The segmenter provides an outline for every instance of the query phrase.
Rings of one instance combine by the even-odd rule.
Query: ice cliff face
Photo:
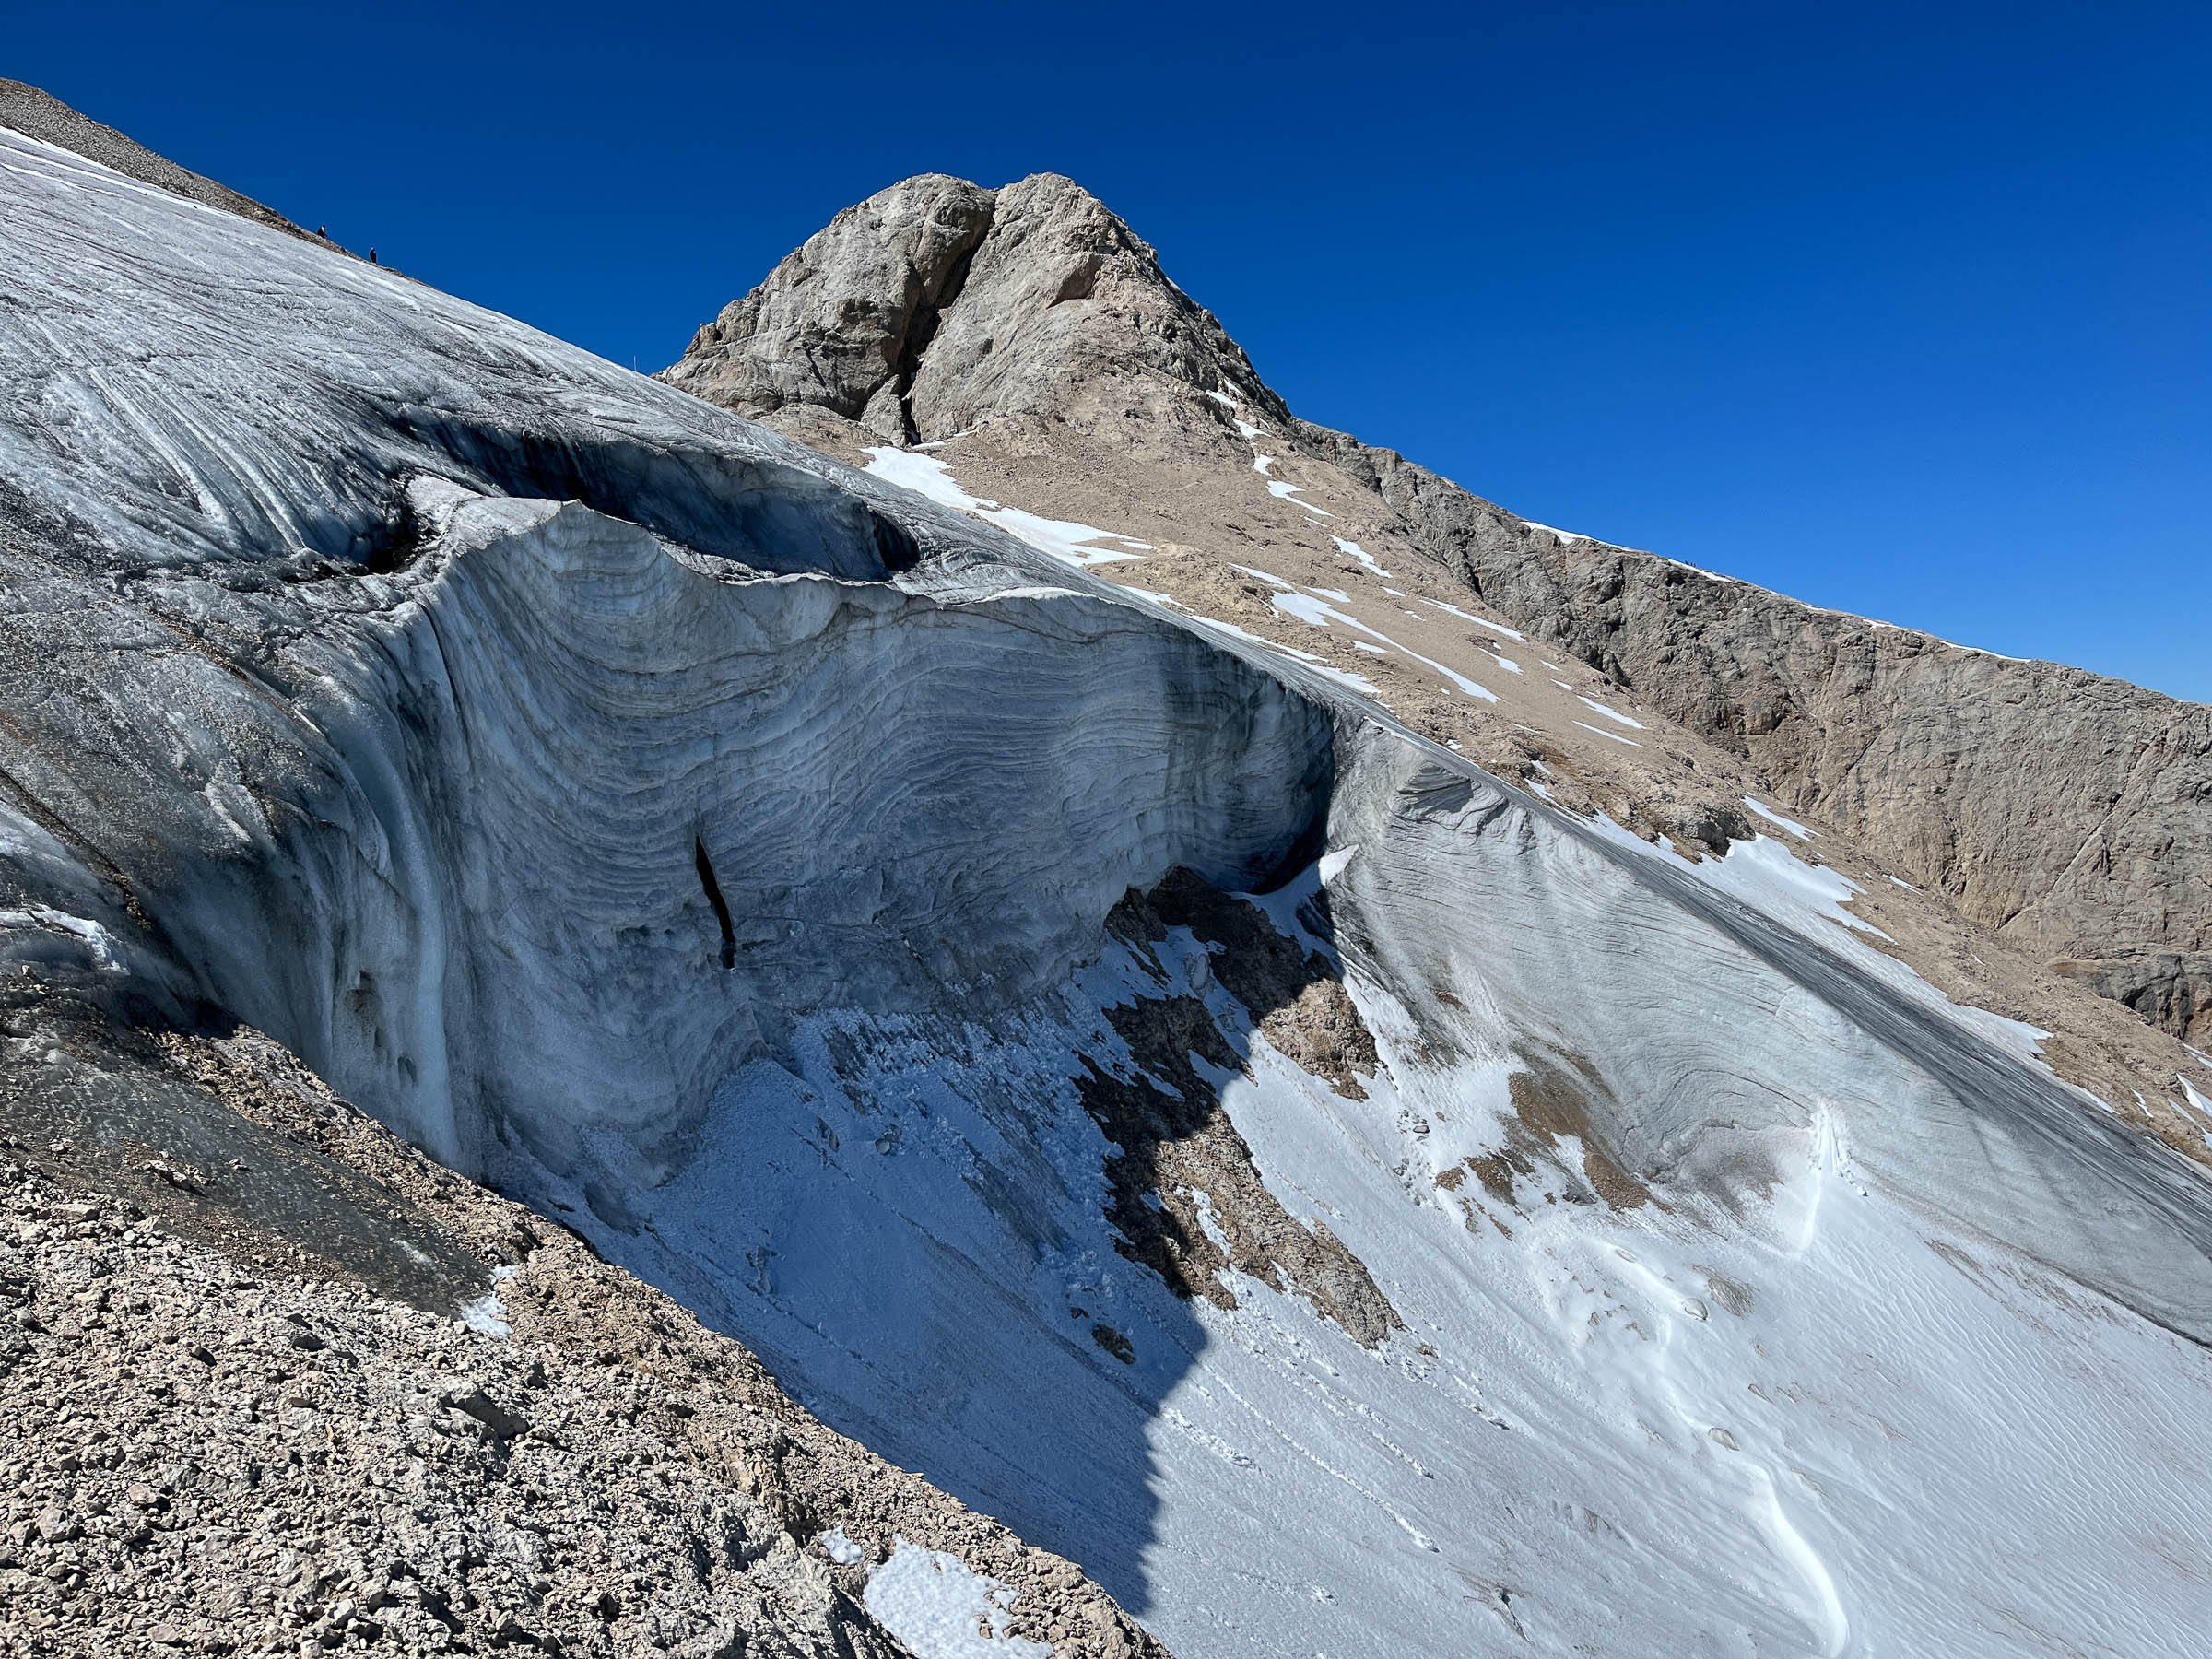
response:
[[[173,250],[131,269],[54,218],[21,227],[40,338],[19,355],[8,481],[30,571],[9,648],[26,728],[18,781],[65,849],[97,845],[110,890],[87,903],[123,934],[116,888],[157,919],[170,951],[159,982],[176,1007],[209,1000],[279,1034],[442,1156],[481,1170],[517,1140],[565,1171],[594,1133],[659,1147],[721,1076],[781,1042],[781,1007],[1013,1006],[1096,947],[1099,919],[1123,892],[1184,865],[1227,881],[1260,876],[1299,839],[1329,763],[1326,715],[1181,629],[959,551],[912,570],[947,528],[697,405],[431,295],[402,278],[273,245],[233,309],[197,293],[236,228],[140,194],[177,225]],[[122,187],[55,166],[49,202]],[[135,647],[136,686],[118,688],[113,651]],[[1079,847],[1082,867],[1039,874]]]
[[[2054,1079],[2004,1023],[1961,1010],[1837,924],[1826,876],[1778,849],[1696,866],[1505,784],[1320,674],[646,380],[399,278],[1,133],[6,629],[6,806],[0,946],[12,971],[139,1030],[250,1021],[440,1159],[495,1180],[747,1342],[821,1417],[1084,1566],[1179,1653],[2012,1653],[2021,1630],[2147,1655],[2200,1645],[2212,1206],[2195,1171]],[[920,1570],[883,1538],[863,1550],[888,1606]],[[933,271],[972,229],[912,228]],[[896,386],[901,322],[863,355]]]

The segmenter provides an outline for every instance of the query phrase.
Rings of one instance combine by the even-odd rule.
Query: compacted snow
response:
[[[2029,1029],[1956,1008],[1866,940],[1846,882],[1764,837],[1697,866],[1497,782],[1271,645],[1111,590],[1079,568],[1144,544],[977,502],[924,455],[880,452],[871,479],[488,312],[0,133],[0,468],[10,518],[12,773],[44,806],[0,816],[0,950],[127,1009],[227,1007],[293,1046],[344,1091],[455,1165],[495,1178],[754,1346],[793,1392],[834,1424],[1084,1565],[1182,1655],[2197,1655],[2209,1640],[2212,1207],[2197,1175],[2051,1077]],[[1020,1659],[1002,1590],[959,1561],[897,1541],[874,1567],[866,1601],[924,1659]],[[1146,1207],[1196,1215],[1189,1250],[1270,1248],[1181,1300],[1108,1217],[1147,1158]],[[1144,917],[1181,868],[1233,899],[1225,943]],[[1262,1009],[1237,1000],[1269,936],[1305,977]],[[1347,1023],[1372,1038],[1342,1076],[1290,1051]],[[1387,1306],[1366,1344],[1350,1330],[1347,1285]]]
[[[1052,1659],[1048,1644],[1007,1634],[1012,1593],[994,1580],[973,1572],[955,1556],[913,1546],[901,1538],[896,1541],[890,1557],[871,1573],[864,1599],[870,1611],[920,1659]]]
[[[869,448],[868,472],[1003,529],[1030,546],[1080,568],[1134,559],[1153,549],[1151,545],[1123,535],[1071,521],[1054,520],[971,496],[952,477],[947,465],[928,454],[892,446]],[[1119,547],[1099,547],[1092,543],[1115,542]]]

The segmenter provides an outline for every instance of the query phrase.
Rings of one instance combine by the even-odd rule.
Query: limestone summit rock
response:
[[[879,441],[938,442],[988,420],[1036,428],[1068,424],[1141,450],[1223,435],[1223,411],[1193,407],[1194,387],[1286,414],[1219,323],[1165,276],[1154,251],[1088,192],[1059,174],[1037,174],[994,191],[938,174],[911,178],[843,212],[785,259],[768,278],[704,327],[663,380],[740,413],[806,434],[806,408],[853,421]]]

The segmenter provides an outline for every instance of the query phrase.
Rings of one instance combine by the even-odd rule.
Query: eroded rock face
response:
[[[1663,559],[1535,527],[1389,452],[1308,425],[1308,440],[1382,498],[1422,547],[1534,637],[1571,652],[1689,728],[1752,759],[1782,799],[1837,825],[1916,878],[1945,892],[1970,919],[2048,958],[2062,971],[2193,1042],[2212,1035],[2204,951],[2212,939],[2212,710],[2059,665],[2007,659],[1880,623],[1830,612]]]
[[[943,308],[957,298],[970,263],[992,222],[994,194],[945,175],[924,175],[903,182],[845,211],[785,259],[764,282],[700,330],[681,362],[665,375],[670,382],[757,419],[791,405],[816,406],[856,421],[897,442],[910,437],[906,399],[918,361],[937,328]]]
[[[1230,426],[1222,408],[1194,405],[1192,387],[1218,391],[1288,416],[1218,321],[1165,277],[1153,250],[1090,194],[1060,174],[1037,174],[992,192],[937,174],[910,179],[841,214],[700,333],[663,380],[742,414],[767,419],[789,409],[787,430],[807,437],[807,407],[853,421],[879,441],[937,441],[991,418],[1039,429],[1055,423],[1111,434],[1118,444],[1174,448],[1222,440]]]
[[[2119,957],[2087,959],[2062,958],[2052,963],[2055,971],[2129,1007],[2154,1025],[2175,1033],[2200,1049],[2212,1043],[2212,954],[2145,949]]]

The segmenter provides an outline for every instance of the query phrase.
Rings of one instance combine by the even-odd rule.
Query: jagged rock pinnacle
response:
[[[766,280],[700,330],[686,355],[661,378],[738,413],[792,428],[830,414],[891,442],[936,441],[990,422],[1033,428],[1062,423],[1136,451],[1234,440],[1225,406],[1203,394],[1217,392],[1286,421],[1289,415],[1218,321],[1166,276],[1152,248],[1087,190],[1062,175],[1041,173],[993,191],[937,173],[908,179],[844,211],[777,266]]]

